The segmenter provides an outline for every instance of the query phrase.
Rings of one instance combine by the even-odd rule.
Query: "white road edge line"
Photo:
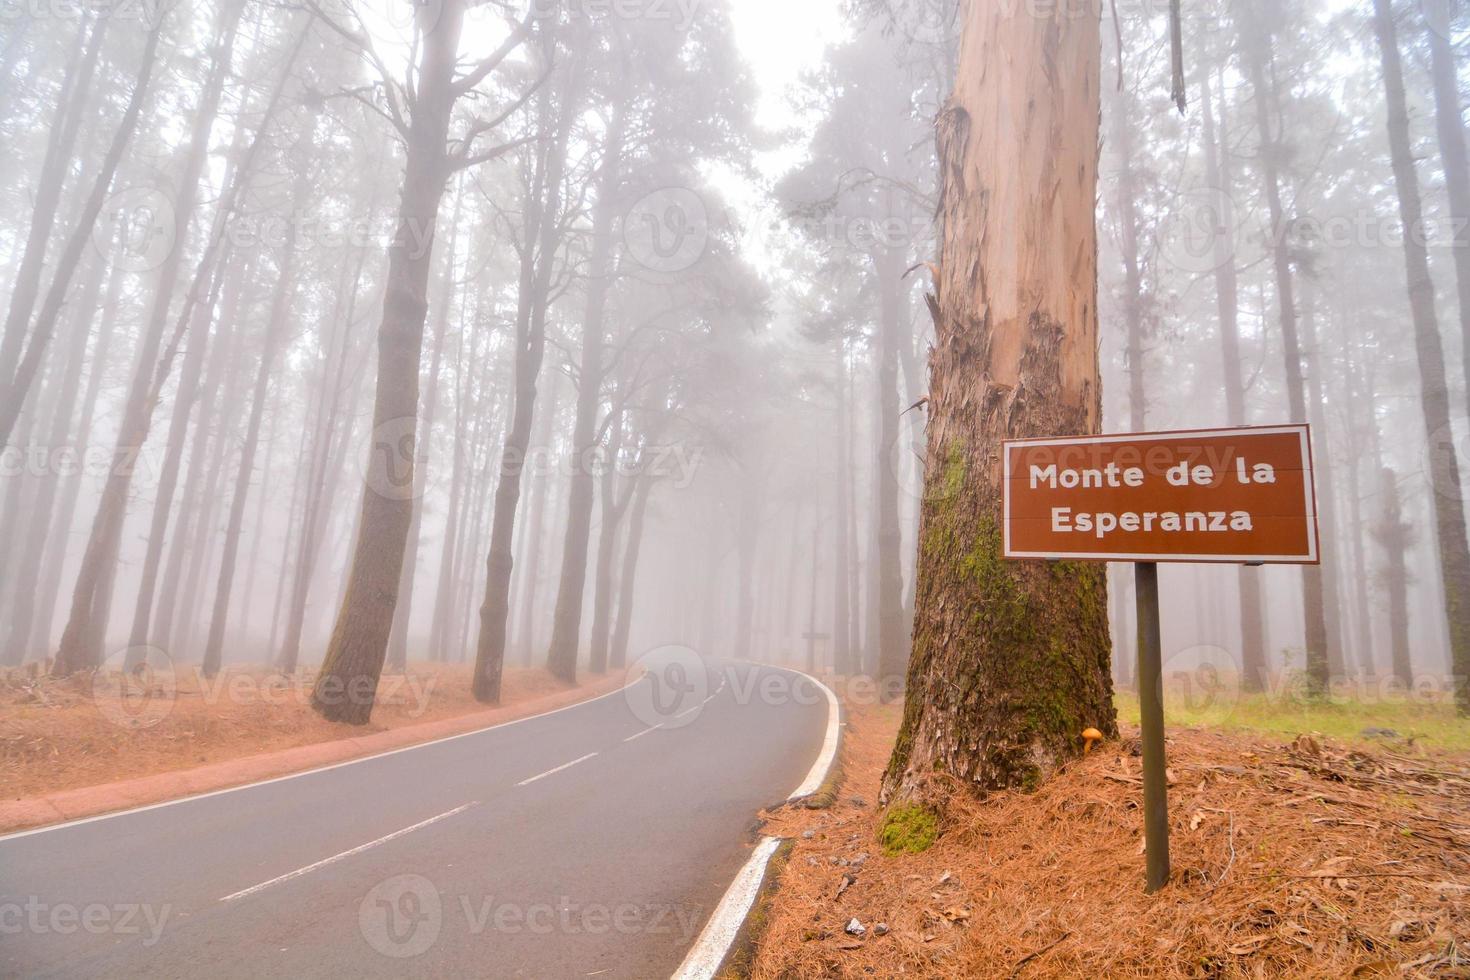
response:
[[[809,679],[825,694],[828,705],[828,715],[826,729],[821,750],[817,759],[803,781],[789,796],[788,800],[810,795],[816,792],[823,784],[832,765],[838,747],[840,726],[840,711],[837,699],[833,691],[822,681],[804,672],[790,668],[777,668],[791,671]]]
[[[541,773],[523,780],[517,783],[517,787],[522,787],[546,777],[562,771],[598,755],[598,752],[592,752],[583,756]]]
[[[725,893],[705,927],[677,970],[671,980],[708,980],[716,975],[757,897],[769,861],[781,842],[775,837],[764,836]]]
[[[670,980],[711,980],[716,976],[753,905],[770,859],[781,843],[780,839],[768,836],[763,838],[727,890],[704,929]],[[792,668],[764,665],[807,677],[825,693],[828,704],[828,716],[822,749],[809,773],[788,800],[812,794],[822,786],[835,758],[840,728],[840,710],[835,694],[825,683],[810,675]]]
[[[13,832],[0,835],[0,843],[24,837],[148,811],[307,776],[431,746],[534,720],[588,705],[623,692],[649,675],[643,674],[631,680],[621,688],[598,696],[533,715],[498,723],[470,731],[427,741],[284,775],[126,809]]]
[[[315,870],[360,853],[462,812],[478,805],[478,801],[473,801],[379,838],[258,884],[223,897],[218,901],[227,902],[254,894],[274,885],[303,876]]]

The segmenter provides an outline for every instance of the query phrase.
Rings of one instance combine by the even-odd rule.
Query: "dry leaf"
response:
[[[1257,950],[1271,940],[1271,935],[1259,936],[1231,946],[1227,947],[1227,952],[1236,955],[1247,955]]]

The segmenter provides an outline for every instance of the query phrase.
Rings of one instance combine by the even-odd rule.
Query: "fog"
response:
[[[125,0],[105,5],[11,4],[0,21],[0,232],[4,469],[0,477],[0,663],[66,671],[123,664],[318,666],[330,647],[388,631],[387,670],[422,661],[550,665],[562,676],[617,668],[662,645],[846,674],[878,673],[907,656],[925,487],[925,433],[940,186],[933,127],[956,73],[958,17],[945,1],[829,3],[797,11],[741,0],[513,5],[383,0],[175,5]],[[1463,155],[1464,22],[1437,4],[1399,3],[1398,29],[1424,222],[1406,232],[1398,214],[1373,12],[1334,0],[1184,5],[1185,113],[1172,102],[1167,4],[1103,3],[1102,138],[1098,209],[1103,432],[1151,431],[1299,421],[1312,424],[1322,549],[1322,614],[1337,675],[1388,675],[1396,642],[1406,643],[1414,674],[1442,681],[1451,671],[1435,497],[1460,491],[1430,479],[1434,454],[1470,459],[1466,381],[1470,238],[1455,202],[1470,195]],[[1259,583],[1265,656],[1273,672],[1302,668],[1306,623],[1301,568],[1176,565],[1163,570],[1165,669],[1243,662],[1241,582]],[[1453,425],[1426,433],[1404,266],[1404,239],[1426,243]],[[1132,572],[1119,563],[1109,575],[1116,681],[1132,683]],[[1280,254],[1289,276],[1298,350],[1283,346]],[[1298,364],[1307,417],[1294,419],[1288,363]],[[1234,352],[1221,350],[1224,319],[1234,319]]]

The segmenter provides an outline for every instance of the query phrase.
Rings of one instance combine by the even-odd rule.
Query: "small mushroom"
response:
[[[1084,754],[1089,753],[1094,743],[1102,740],[1103,735],[1097,728],[1089,727],[1082,732],[1082,737],[1085,741]]]

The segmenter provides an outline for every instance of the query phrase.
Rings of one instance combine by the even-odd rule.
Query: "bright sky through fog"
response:
[[[802,75],[820,67],[828,46],[840,40],[847,28],[842,15],[841,0],[728,0],[737,46],[757,87],[756,122],[762,130],[777,132],[791,128],[800,120],[791,105],[791,93],[800,84]],[[767,188],[731,171],[717,170],[705,175],[735,210],[745,229],[745,257],[765,273],[773,271],[774,258],[766,240],[772,226],[781,222],[769,199]],[[410,51],[411,21],[401,0],[337,0],[324,6],[350,24],[354,12],[395,76],[400,78]],[[506,22],[497,10],[472,8],[466,19],[460,56],[467,61],[495,49],[505,36]],[[797,139],[756,155],[756,167],[764,181],[773,182],[802,158],[804,150],[798,134]],[[660,9],[690,11],[697,19],[703,0],[682,0],[664,4]],[[588,9],[605,13],[605,0],[569,0],[588,4]]]
[[[845,29],[838,0],[729,0],[738,48],[759,90],[755,121],[764,129],[779,131],[795,124],[799,117],[790,104],[791,93],[803,74],[819,68],[828,46],[840,39]],[[772,206],[765,187],[756,186],[742,176],[718,171],[707,176],[739,213],[745,226],[744,255],[757,268],[769,276],[775,261],[767,242],[772,225],[779,224],[779,216]],[[757,155],[756,166],[766,181],[774,181],[802,157],[803,146],[790,144]]]
[[[765,126],[776,127],[793,121],[787,102],[787,93],[802,73],[816,68],[821,62],[826,46],[841,36],[843,25],[837,0],[730,0],[738,47],[762,90],[757,118]]]

